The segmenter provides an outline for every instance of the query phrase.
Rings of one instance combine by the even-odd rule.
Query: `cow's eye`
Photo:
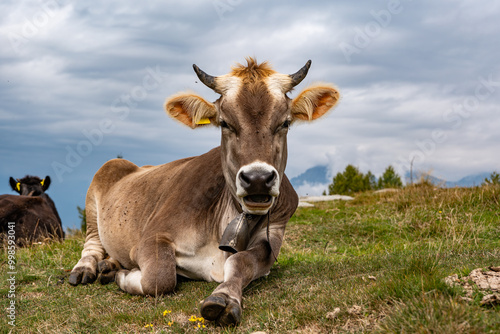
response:
[[[282,123],[275,129],[275,133],[279,133],[277,132],[288,130],[291,124],[291,121],[289,120],[287,120]]]
[[[220,127],[224,129],[226,129],[232,132],[236,132],[234,128],[226,122],[223,120],[221,120],[220,123]]]
[[[290,126],[291,122],[290,120],[287,120],[283,122],[276,130],[276,132],[280,131],[281,130],[288,130]]]

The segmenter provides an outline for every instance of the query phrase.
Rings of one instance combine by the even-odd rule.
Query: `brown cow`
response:
[[[287,135],[289,126],[296,120],[313,120],[322,116],[338,102],[339,94],[333,86],[326,84],[313,86],[302,91],[293,101],[286,94],[304,79],[310,66],[310,61],[294,75],[285,75],[273,71],[267,63],[258,64],[250,57],[246,66],[236,65],[229,74],[217,77],[210,76],[194,65],[195,72],[204,84],[222,96],[212,104],[194,93],[180,93],[169,98],[164,105],[168,114],[191,128],[212,124],[221,128],[221,146],[200,156],[183,159],[159,166],[139,167],[123,159],[110,160],[96,173],[87,194],[87,236],[81,258],[72,271],[69,281],[74,285],[94,282],[99,271],[105,281],[112,279],[116,270],[116,281],[121,289],[131,294],[156,295],[172,292],[176,285],[176,274],[191,278],[222,283],[200,306],[202,316],[223,325],[237,324],[241,318],[242,291],[251,281],[268,274],[279,253],[287,223],[298,205],[298,197],[284,173],[287,157]],[[110,255],[110,260],[103,260],[106,255]]]
[[[49,175],[43,180],[35,176],[25,176],[24,178],[15,180],[11,177],[9,181],[11,186],[14,191],[18,192],[20,196],[14,195],[0,195],[0,230],[2,239],[7,239],[7,234],[15,232],[15,241],[18,246],[25,246],[37,241],[41,241],[49,238],[64,239],[64,233],[60,217],[52,200],[45,192],[49,188],[51,181]]]

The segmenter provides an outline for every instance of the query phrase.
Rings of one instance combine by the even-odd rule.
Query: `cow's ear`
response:
[[[319,84],[307,88],[300,93],[292,102],[292,115],[295,120],[312,121],[324,115],[340,101],[340,94],[334,86],[327,84]]]
[[[19,193],[19,194],[21,193],[20,188],[20,183],[17,181],[12,177],[10,177],[9,182],[12,189],[13,190]]]
[[[50,176],[47,176],[41,181],[42,189],[44,192],[47,191],[50,185],[51,181]]]
[[[217,124],[217,111],[215,106],[201,97],[193,93],[179,93],[168,98],[165,103],[165,110],[171,117],[194,129],[201,126],[213,124]]]

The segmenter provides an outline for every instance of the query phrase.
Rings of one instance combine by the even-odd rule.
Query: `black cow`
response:
[[[12,176],[9,181],[11,186],[19,195],[0,195],[0,239],[4,242],[9,234],[12,238],[14,234],[17,246],[25,246],[49,238],[53,238],[61,240],[64,238],[64,232],[62,227],[62,223],[53,201],[45,192],[49,187],[51,181],[49,175],[44,179],[34,176],[25,176],[24,178],[15,180]]]

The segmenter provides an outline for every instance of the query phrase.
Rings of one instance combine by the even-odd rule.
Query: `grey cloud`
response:
[[[54,175],[53,161],[65,163],[69,148],[76,151],[80,142],[91,141],[84,133],[95,133],[98,142],[72,171],[65,173],[63,182],[54,184],[55,197],[64,203],[63,221],[76,222],[76,205],[82,206],[86,187],[101,164],[120,153],[137,164],[157,164],[205,152],[220,142],[218,129],[192,131],[171,120],[162,109],[165,98],[179,91],[193,90],[212,102],[218,96],[198,82],[191,66],[194,62],[211,75],[225,74],[235,62],[244,62],[244,56],[254,56],[261,61],[268,60],[282,73],[293,73],[311,58],[313,63],[307,79],[289,96],[293,97],[316,80],[335,83],[343,95],[340,105],[326,117],[311,124],[294,125],[289,135],[289,158],[287,173],[294,177],[313,165],[329,164],[332,172],[343,170],[348,162],[381,174],[387,165],[407,160],[416,152],[424,157],[414,167],[434,170],[437,176],[456,180],[469,173],[488,171],[500,165],[496,152],[500,117],[496,112],[500,101],[500,73],[497,37],[500,5],[489,4],[487,9],[472,1],[400,1],[400,8],[390,13],[390,2],[357,1],[355,6],[349,1],[233,1],[147,2],[139,4],[127,1],[97,2],[48,1],[44,2],[1,2],[0,11],[10,14],[0,17],[0,33],[4,47],[0,52],[0,153],[8,158],[0,166],[0,192],[10,193],[1,180],[24,173]],[[162,77],[158,85],[143,86],[149,69],[160,69]],[[349,61],[340,46],[346,43],[358,48]],[[114,129],[97,135],[103,120],[109,120]],[[432,133],[440,129],[447,138],[437,143]],[[22,38],[18,50],[11,45],[13,33]],[[469,112],[459,111],[455,106],[468,104]],[[359,33],[370,34],[364,45]]]

